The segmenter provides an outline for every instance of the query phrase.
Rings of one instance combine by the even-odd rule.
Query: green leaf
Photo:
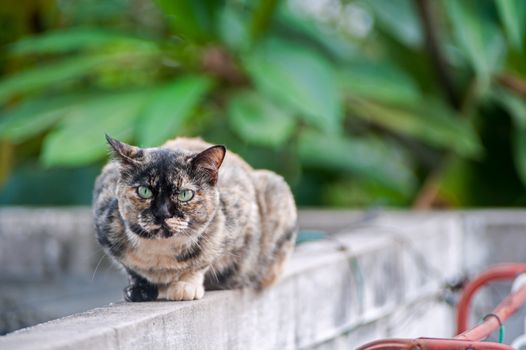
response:
[[[349,105],[352,110],[356,112],[356,116],[360,117],[396,132],[407,135],[426,142],[432,146],[449,149],[454,151],[463,156],[474,157],[480,155],[482,151],[482,147],[476,134],[472,126],[463,118],[457,115],[442,104],[431,100],[425,101],[420,105],[407,108],[388,106],[359,99],[353,99]]]
[[[156,2],[174,30],[176,35],[191,38],[200,41],[207,41],[215,36],[216,19],[215,17],[219,11],[220,7],[223,5],[223,1],[211,0],[191,1],[193,0],[156,0]]]
[[[275,15],[277,23],[281,26],[287,28],[295,32],[295,36],[300,36],[299,40],[311,42],[330,56],[340,61],[347,61],[361,55],[361,52],[354,42],[350,41],[343,31],[336,30],[327,23],[321,23],[312,19],[297,11],[289,6],[279,6]]]
[[[295,122],[291,115],[281,108],[257,93],[246,91],[235,96],[229,101],[228,110],[228,115],[231,127],[245,141],[258,145],[276,147],[282,145],[291,135],[294,130]]]
[[[27,70],[10,77],[4,78],[0,83],[0,105],[16,94],[28,92],[38,88],[51,87],[66,80],[74,79],[93,72],[94,68],[106,61],[109,57],[97,56],[90,56],[86,57],[78,57],[66,59],[60,61],[52,64],[43,65],[33,69]]]
[[[234,50],[241,51],[248,48],[250,40],[249,36],[243,16],[234,6],[225,6],[219,14],[218,23],[218,32],[221,39],[228,47]]]
[[[416,84],[409,75],[388,63],[359,62],[352,64],[347,68],[342,70],[339,75],[339,79],[343,90],[349,95],[369,98],[383,102],[401,104],[408,104],[416,102],[421,98],[420,93]]]
[[[513,119],[515,125],[520,128],[526,128],[526,102],[520,97],[501,88],[497,88],[492,90],[492,96],[494,100],[505,108]]]
[[[151,96],[147,90],[141,90],[100,96],[92,99],[76,107],[68,113],[67,118],[45,138],[41,158],[44,164],[51,166],[78,166],[91,163],[103,157],[107,152],[107,147],[104,136],[105,132],[121,140],[130,140],[133,134],[134,124],[146,100]]]
[[[526,19],[526,2],[522,0],[495,0],[499,15],[509,41],[516,50],[521,50],[523,45],[523,34],[525,26],[524,23]]]
[[[499,29],[486,12],[484,12],[480,2],[475,0],[447,0],[443,2],[444,4],[450,21],[452,25],[455,38],[458,45],[463,50],[465,55],[470,61],[478,76],[485,81],[489,81],[492,73],[496,71],[501,67],[506,47],[501,33]]]
[[[7,111],[2,119],[0,119],[0,138],[8,139],[15,142],[19,143],[48,129],[66,115],[74,107],[75,103],[79,103],[82,99],[83,95],[68,95],[64,96],[47,96],[40,98],[26,101]]]
[[[374,179],[380,183],[400,193],[408,194],[414,190],[416,183],[416,179],[404,154],[394,146],[373,138],[360,138],[356,137],[350,138],[335,136],[328,137],[318,132],[306,131],[299,136],[299,154],[303,165],[314,166],[334,171],[341,171],[353,173],[363,177]]]
[[[59,54],[66,53],[71,51],[98,48],[102,46],[126,44],[145,45],[152,45],[152,42],[122,34],[102,30],[95,28],[70,28],[72,29],[47,32],[41,35],[22,39],[11,46],[10,53],[15,55],[36,54]]]
[[[388,1],[380,0],[371,0],[364,4],[372,9],[378,24],[382,27],[384,31],[391,34],[401,42],[408,46],[415,47],[420,47],[423,41],[423,38],[420,20],[417,15],[414,6],[414,2],[410,0],[392,0]]]
[[[175,134],[181,126],[192,114],[195,108],[202,100],[205,95],[212,88],[212,81],[208,78],[204,76],[186,76],[177,80],[156,91],[154,95],[145,108],[138,125],[137,134],[141,146],[155,146],[164,142]]]
[[[263,92],[276,101],[294,109],[310,124],[328,132],[335,133],[341,129],[341,123],[343,116],[342,101],[338,83],[334,72],[329,62],[312,50],[289,43],[274,40],[265,43],[246,59],[244,63],[258,90]]]

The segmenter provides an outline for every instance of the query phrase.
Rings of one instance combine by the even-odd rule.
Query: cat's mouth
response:
[[[161,225],[156,227],[150,227],[148,230],[139,224],[133,224],[129,227],[132,232],[141,237],[146,238],[169,238],[173,236],[175,232],[165,225]]]
[[[166,220],[160,223],[146,225],[139,221],[138,223],[130,225],[131,231],[138,235],[142,237],[151,238],[169,238],[179,233],[184,233],[188,225],[185,221],[177,220]]]
[[[167,226],[166,228],[163,224],[160,229],[157,230],[157,235],[163,238],[169,238],[173,236],[174,234]]]

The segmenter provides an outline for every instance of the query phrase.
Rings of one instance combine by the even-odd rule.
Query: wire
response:
[[[493,313],[490,313],[485,316],[484,315],[483,321],[484,321],[490,317],[492,317],[496,318],[499,324],[499,332],[498,343],[503,343],[504,335],[504,327],[501,320],[499,316]]]

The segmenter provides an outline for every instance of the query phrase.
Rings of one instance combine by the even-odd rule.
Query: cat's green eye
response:
[[[146,186],[139,186],[137,189],[137,193],[140,197],[144,199],[148,199],[152,197],[153,195],[152,191]]]
[[[191,190],[186,189],[180,191],[177,196],[177,199],[182,202],[186,202],[190,200],[194,197],[194,192]]]

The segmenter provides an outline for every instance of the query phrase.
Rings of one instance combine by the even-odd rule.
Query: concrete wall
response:
[[[245,291],[208,292],[203,300],[191,302],[157,302],[136,304],[118,303],[18,331],[0,338],[0,349],[94,349],[157,349],[161,348],[202,349],[349,349],[375,339],[389,337],[452,336],[454,325],[451,307],[443,302],[443,283],[460,275],[479,271],[490,263],[513,260],[525,261],[526,251],[518,244],[526,227],[525,211],[456,213],[452,212],[430,213],[374,213],[301,211],[300,215],[301,227],[305,229],[340,232],[328,239],[304,244],[298,247],[286,270],[285,276],[277,286],[261,294]],[[21,271],[3,267],[4,252],[14,248],[18,243],[10,237],[15,231],[26,237],[28,228],[17,226],[11,211],[10,226],[4,226],[6,211],[0,211],[0,247],[0,271],[11,278],[21,275]],[[73,233],[74,241],[84,239],[87,212],[80,210],[72,215],[80,220],[70,219],[70,230],[84,233]],[[35,270],[36,277],[43,271],[69,271],[68,263],[52,263],[56,268]],[[93,265],[86,247],[84,264]],[[58,241],[69,247],[68,238]],[[77,266],[74,271],[82,271],[85,267]],[[48,262],[48,257],[37,261]]]
[[[86,208],[57,209],[47,208],[43,209],[15,208],[1,208],[0,213],[0,277],[1,281],[12,280],[46,280],[59,277],[65,274],[86,274],[91,271],[96,257],[94,253],[98,250],[93,234],[91,212]]]

